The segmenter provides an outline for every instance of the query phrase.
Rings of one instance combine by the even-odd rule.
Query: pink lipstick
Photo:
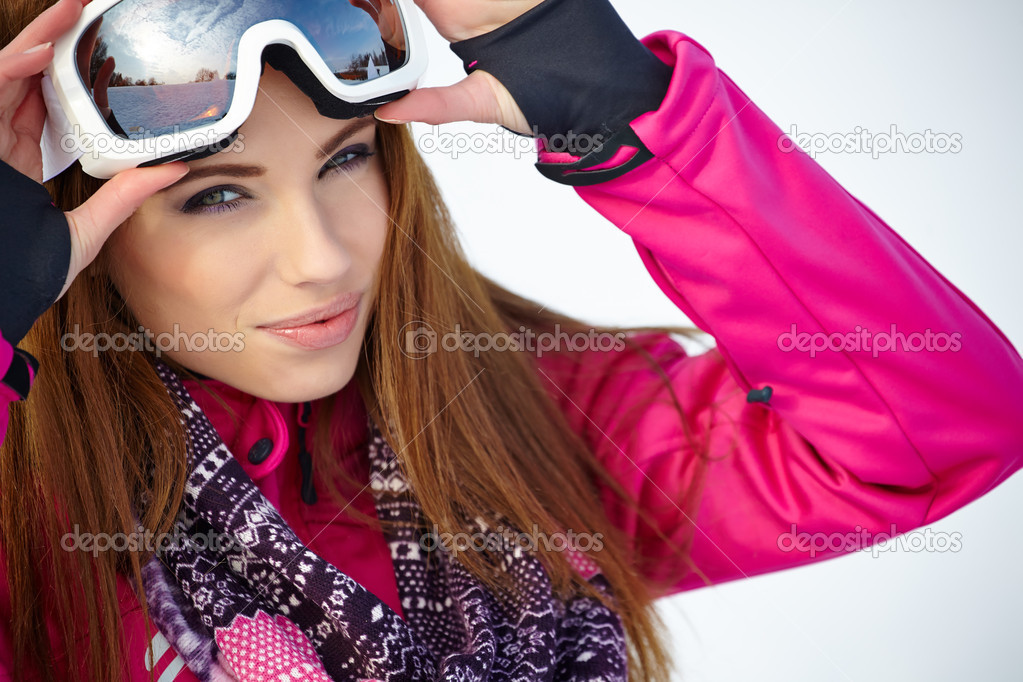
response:
[[[351,333],[357,321],[360,309],[361,293],[355,292],[339,297],[326,306],[321,306],[296,316],[258,327],[290,344],[304,349],[317,350],[333,347],[345,341]]]

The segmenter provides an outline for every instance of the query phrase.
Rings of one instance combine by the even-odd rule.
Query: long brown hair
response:
[[[393,448],[427,519],[445,534],[467,531],[466,518],[499,516],[515,527],[553,534],[567,529],[604,535],[603,550],[589,554],[609,580],[629,644],[630,680],[667,680],[670,658],[653,602],[663,587],[642,577],[643,557],[629,557],[627,537],[610,520],[601,495],[608,491],[667,542],[648,515],[601,466],[583,437],[572,430],[554,402],[533,357],[518,352],[439,352],[417,360],[405,354],[400,335],[409,321],[423,321],[439,334],[459,328],[476,333],[511,331],[524,326],[538,333],[558,326],[569,333],[593,328],[512,293],[478,273],[466,260],[431,173],[417,151],[407,128],[380,124],[378,137],[390,194],[392,224],[379,271],[378,295],[355,378],[366,408]],[[93,353],[63,351],[60,340],[69,332],[131,333],[139,327],[105,272],[102,256],[32,328],[20,346],[40,359],[40,371],[28,400],[12,405],[9,431],[0,451],[0,530],[11,598],[16,675],[33,669],[48,680],[87,674],[89,679],[115,682],[123,672],[110,662],[124,660],[116,579],[122,575],[141,585],[141,566],[151,557],[145,552],[66,552],[60,542],[67,532],[135,533],[140,525],[156,534],[167,532],[182,501],[189,451],[176,408],[148,359],[139,352]],[[536,551],[559,594],[583,593],[606,599],[575,571],[562,553],[541,547]],[[66,211],[79,205],[101,185],[76,166],[46,184],[57,206]],[[43,0],[0,0],[0,24],[5,44],[49,4]],[[631,329],[626,352],[662,378],[660,390],[648,398],[672,401],[688,434],[683,412],[657,359],[645,350],[650,337]],[[313,458],[327,483],[346,477],[332,445],[329,420],[319,420]],[[506,588],[499,572],[494,572],[485,552],[465,551],[457,559],[499,595]],[[46,618],[56,619],[65,647],[53,652]],[[75,641],[90,636],[82,673],[77,669]],[[686,547],[676,547],[680,577],[686,562]],[[688,512],[696,496],[672,501]],[[648,405],[626,405],[634,419]],[[53,665],[58,656],[67,656],[67,672]],[[340,501],[341,491],[331,483],[329,493]],[[688,331],[677,328],[656,328],[657,333]],[[144,616],[148,618],[145,595],[139,594]]]

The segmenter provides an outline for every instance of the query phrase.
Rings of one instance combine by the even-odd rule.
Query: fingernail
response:
[[[386,123],[398,125],[404,124],[410,122],[405,120],[385,118],[378,115],[374,114],[376,119]]]
[[[37,52],[45,49],[52,46],[52,42],[47,42],[42,44],[35,46],[23,52],[23,54],[27,54]]]

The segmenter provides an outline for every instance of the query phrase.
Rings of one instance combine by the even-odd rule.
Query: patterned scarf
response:
[[[515,598],[502,603],[455,560],[441,542],[428,551],[421,542],[423,515],[398,467],[394,453],[370,420],[371,485],[379,518],[401,523],[386,532],[405,620],[365,588],[306,548],[237,462],[173,371],[157,359],[156,368],[177,404],[194,453],[181,510],[175,522],[176,537],[226,538],[230,541],[172,543],[144,567],[143,585],[155,624],[202,682],[279,680],[508,682],[517,681],[623,682],[627,679],[625,638],[619,618],[598,600],[583,596],[559,600],[542,565],[532,554],[496,541],[500,563],[513,582]],[[602,594],[611,595],[610,586],[591,561],[573,553],[573,563]],[[489,527],[478,518],[471,525],[486,534]]]

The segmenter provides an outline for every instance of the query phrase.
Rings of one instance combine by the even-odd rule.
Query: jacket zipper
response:
[[[298,458],[301,474],[301,499],[308,505],[314,505],[317,501],[317,496],[312,477],[312,457],[306,446],[306,430],[308,426],[311,413],[311,402],[304,402],[301,407],[301,411],[298,421],[298,433],[299,449]]]

